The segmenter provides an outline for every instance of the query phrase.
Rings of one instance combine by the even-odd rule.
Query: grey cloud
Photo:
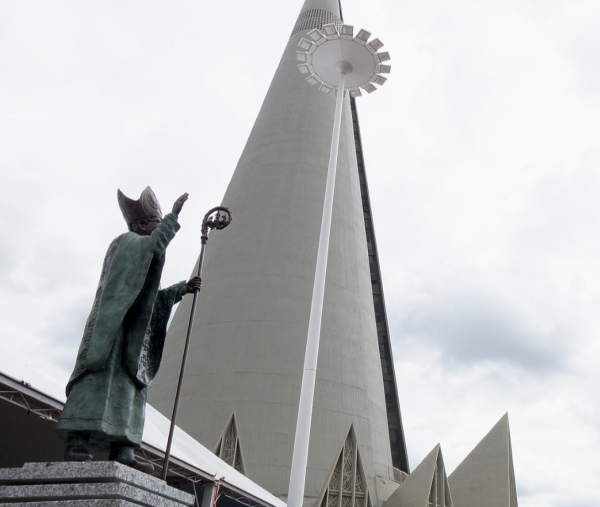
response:
[[[567,331],[557,326],[551,331],[547,333],[533,329],[525,317],[506,302],[492,297],[486,294],[456,292],[436,297],[409,310],[399,322],[398,334],[404,340],[417,340],[426,342],[441,350],[444,356],[455,363],[470,365],[483,362],[497,362],[508,363],[533,372],[544,373],[562,367],[566,356],[563,348],[560,344],[567,340]]]
[[[577,77],[574,86],[577,90],[589,95],[598,95],[600,88],[600,70],[597,64],[598,55],[600,51],[600,35],[598,32],[597,21],[592,21],[585,29],[580,31],[574,38],[567,50],[568,58],[565,59],[567,64],[575,71]]]
[[[69,374],[74,364],[84,325],[92,304],[93,294],[88,297],[84,297],[64,302],[61,306],[60,311],[55,312],[49,311],[53,316],[46,319],[46,325],[42,332],[47,349],[52,355],[54,364]]]
[[[600,251],[600,243],[593,232],[597,225],[597,218],[600,214],[600,204],[597,197],[600,186],[600,179],[597,173],[597,167],[600,160],[600,149],[583,155],[579,169],[565,175],[547,177],[540,180],[531,193],[529,206],[523,214],[523,218],[515,232],[512,245],[517,256],[522,259],[527,257],[536,259],[536,264],[550,255],[569,259],[569,264],[575,268],[582,264],[581,259],[585,256],[591,254],[597,255]]]
[[[8,286],[10,277],[14,268],[17,263],[18,258],[16,250],[12,248],[7,244],[3,244],[0,248],[0,282],[4,285]]]

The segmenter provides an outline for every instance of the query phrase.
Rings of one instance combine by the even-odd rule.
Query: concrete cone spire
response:
[[[230,456],[235,456],[238,442],[245,475],[285,501],[288,488],[309,315],[336,96],[321,93],[305,81],[295,59],[298,41],[310,30],[340,19],[338,0],[306,0],[222,203],[230,208],[235,218],[228,230],[212,236],[205,257],[203,287],[199,300],[177,424],[209,449],[228,444],[224,434],[234,415],[237,433]],[[385,398],[373,304],[371,280],[349,98],[344,101],[316,388],[304,505],[310,507],[321,499],[351,426],[361,460],[367,499],[373,506],[379,503],[375,477],[393,478]],[[161,371],[149,391],[149,403],[170,418],[191,302],[187,297],[179,306],[170,326]]]
[[[301,10],[301,14],[307,10],[316,9],[324,10],[330,12],[339,17],[341,17],[340,12],[340,5],[339,0],[306,0]]]

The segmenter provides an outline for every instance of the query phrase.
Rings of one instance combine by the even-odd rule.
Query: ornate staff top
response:
[[[209,231],[212,229],[222,230],[230,224],[232,220],[232,215],[230,211],[227,207],[220,206],[212,209],[205,215],[202,223],[201,234],[201,241],[203,245],[207,243]]]

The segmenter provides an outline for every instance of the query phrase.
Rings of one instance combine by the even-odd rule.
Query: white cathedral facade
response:
[[[202,297],[197,312],[177,423],[191,436],[283,502],[287,498],[304,356],[335,103],[333,94],[318,93],[297,70],[297,46],[309,31],[332,23],[342,27],[340,0],[305,0],[259,114],[222,202],[236,217],[226,233],[214,235],[205,258]],[[409,468],[388,330],[355,101],[347,95],[344,100],[318,367],[304,500],[305,507],[468,507],[477,505],[517,507],[507,415],[503,418],[448,478],[439,445],[412,472]],[[149,403],[165,416],[170,417],[191,304],[184,299],[170,326],[161,370],[149,393]]]
[[[286,507],[317,251],[335,104],[335,94],[318,92],[297,69],[296,54],[299,42],[311,31],[328,24],[343,25],[340,0],[305,0],[261,109],[222,202],[235,216],[227,231],[211,237],[204,264],[203,280],[179,411],[173,449],[167,482],[194,491],[204,483],[203,507],[232,507],[214,496],[219,484],[229,497],[251,507]],[[344,99],[315,395],[303,507],[518,507],[508,418],[505,414],[475,448],[449,476],[439,444],[414,468],[409,467],[388,326],[355,99],[347,95]],[[64,392],[54,392],[40,379],[19,380],[0,371],[0,468],[19,467],[24,463],[60,461],[65,446],[53,431],[64,404]],[[161,369],[150,388],[143,441],[137,457],[161,465],[192,302],[188,296],[180,303],[169,329]]]

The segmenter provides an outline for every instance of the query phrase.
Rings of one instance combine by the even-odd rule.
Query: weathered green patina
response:
[[[155,376],[160,365],[168,320],[173,306],[190,290],[190,283],[182,282],[160,291],[160,279],[165,260],[165,250],[179,229],[176,212],[166,215],[152,232],[128,232],[118,237],[111,243],[105,258],[92,309],[87,320],[73,373],[67,385],[67,401],[56,429],[58,434],[68,443],[65,459],[90,459],[88,448],[111,450],[111,459],[138,464],[133,458],[133,449],[141,443],[144,422],[147,387]],[[187,194],[181,204],[173,208],[179,212]]]

